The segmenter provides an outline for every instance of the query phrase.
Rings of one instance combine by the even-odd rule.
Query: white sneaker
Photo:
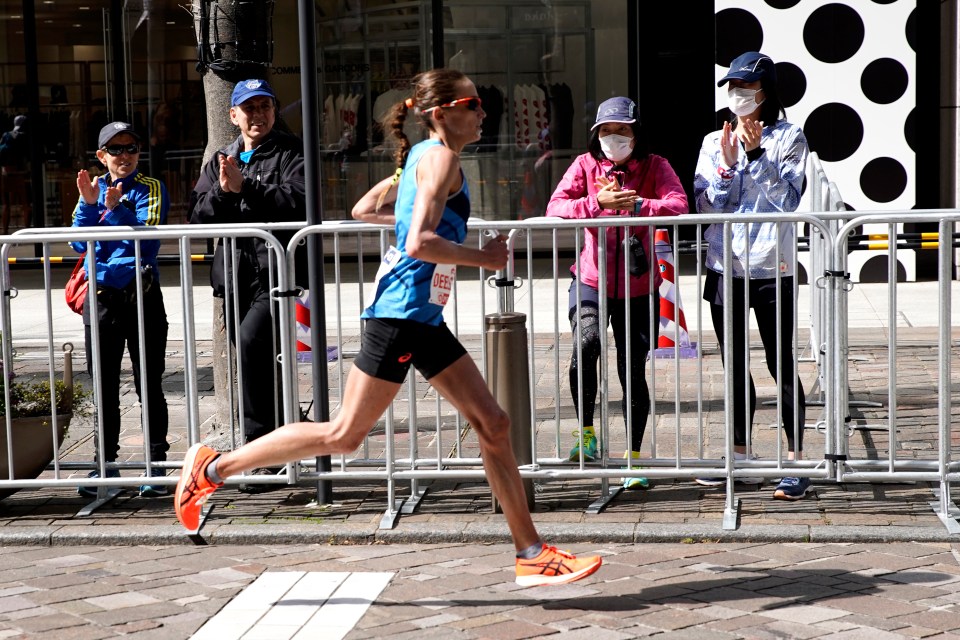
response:
[[[725,485],[726,479],[722,477],[697,477],[694,481],[703,486],[712,487],[716,487]],[[734,483],[751,486],[762,485],[765,479],[761,477],[736,477]],[[751,455],[749,459],[754,461],[759,458],[755,455]],[[747,458],[738,458],[742,460]],[[725,457],[720,458],[725,460]]]
[[[762,477],[739,477],[735,478],[735,483],[751,486],[762,485],[765,479]],[[734,453],[735,461],[735,467],[738,460],[757,460],[760,458],[756,455],[752,454],[748,457],[744,454],[744,458],[738,458],[738,454]]]

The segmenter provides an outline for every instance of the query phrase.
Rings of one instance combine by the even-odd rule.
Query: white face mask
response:
[[[760,90],[755,90],[732,87],[728,89],[728,107],[732,113],[738,116],[745,116],[754,112],[764,101],[757,102],[756,95]]]
[[[634,138],[623,136],[615,134],[611,134],[599,138],[600,147],[606,157],[615,163],[619,163],[628,158],[632,152]]]

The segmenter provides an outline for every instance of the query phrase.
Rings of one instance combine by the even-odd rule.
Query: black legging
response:
[[[268,292],[259,290],[250,295],[240,295],[240,324],[230,336],[237,348],[239,363],[244,379],[241,391],[243,402],[243,428],[246,441],[254,440],[274,430],[277,426],[277,413],[282,401],[280,390],[276,354],[279,349],[274,339],[279,336],[279,327],[271,311],[271,300]],[[227,322],[232,319],[232,308],[225,308]]]
[[[805,393],[799,376],[794,374],[793,329],[794,306],[793,277],[782,277],[780,287],[781,311],[779,322],[776,316],[776,279],[750,280],[750,305],[753,309],[764,350],[768,370],[775,381],[782,380],[782,426],[787,438],[790,451],[802,452],[805,417]],[[743,278],[733,278],[733,359],[734,445],[746,446],[745,385],[749,383],[750,399],[750,425],[752,425],[756,410],[756,392],[752,375],[745,371],[745,359],[746,352]],[[709,298],[713,323],[720,348],[722,361],[726,364],[724,349],[724,306]],[[781,360],[777,368],[777,326],[781,335]],[[722,294],[723,278],[708,274],[708,279],[714,279]],[[795,411],[799,427],[795,443],[794,428]],[[798,404],[794,407],[794,380],[796,381]]]
[[[621,407],[625,420],[627,415],[627,380],[631,380],[631,398],[630,417],[632,425],[632,451],[640,450],[650,408],[649,392],[644,373],[645,364],[652,344],[658,339],[659,321],[654,322],[652,340],[650,333],[650,294],[630,298],[630,337],[631,367],[629,377],[627,371],[626,300],[607,298],[607,316],[614,335],[618,376],[623,392]],[[574,345],[569,371],[569,376],[574,406],[581,418],[581,426],[593,426],[598,384],[598,363],[600,356],[599,296],[596,289],[575,280],[570,288],[570,307],[569,316],[574,337],[579,336],[585,366],[581,370],[578,360],[578,347]],[[583,401],[582,414],[579,406],[578,371],[581,371],[583,382]],[[653,312],[658,314],[659,295],[653,293]],[[579,283],[581,303],[578,316],[576,287]]]
[[[143,342],[147,377],[145,389],[141,379],[140,352],[141,345],[138,324],[136,300],[120,290],[103,287],[98,295],[98,315],[101,391],[103,396],[98,399],[103,412],[104,443],[97,442],[98,459],[101,452],[105,462],[117,461],[121,428],[120,393],[120,379],[125,347],[129,353],[136,393],[143,408],[145,399],[149,410],[146,422],[140,417],[145,430],[149,427],[150,456],[152,461],[164,461],[169,447],[166,439],[168,431],[168,410],[162,387],[162,379],[165,369],[165,351],[169,329],[159,282],[154,282],[143,296],[144,330]],[[86,301],[83,310],[88,373],[93,377],[94,347],[92,337],[90,310]]]

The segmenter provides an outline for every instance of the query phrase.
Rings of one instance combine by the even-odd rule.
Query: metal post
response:
[[[510,440],[518,465],[530,465],[533,461],[531,431],[532,427],[529,394],[529,370],[527,358],[519,355],[527,353],[527,343],[526,314],[510,312],[485,315],[485,334],[488,380],[488,386],[497,402],[510,416]],[[532,511],[535,506],[533,479],[524,479],[523,484],[528,507]],[[495,512],[501,511],[494,495],[493,506]]]
[[[327,382],[326,341],[326,316],[324,295],[323,260],[323,248],[318,236],[312,233],[307,240],[308,262],[309,266],[308,285],[311,294],[310,317],[312,368],[314,383],[313,397],[314,417],[317,422],[329,421],[329,394]],[[319,123],[316,48],[316,11],[313,1],[300,0],[298,4],[303,130],[303,139],[308,142],[319,140]],[[305,144],[304,149],[305,194],[308,225],[314,225],[323,222],[321,207],[319,176],[319,155],[315,144]],[[322,504],[332,503],[332,483],[326,480],[317,482],[317,503]],[[317,472],[331,471],[330,455],[316,457]]]
[[[533,429],[529,390],[530,381],[527,345],[526,315],[514,311],[514,249],[519,230],[513,229],[507,235],[508,259],[504,269],[498,272],[495,281],[498,291],[498,313],[485,316],[485,364],[488,386],[500,407],[506,411],[510,419],[510,441],[518,466],[531,465],[534,461],[532,442]],[[529,479],[523,481],[528,507],[532,511],[535,505],[533,481]],[[495,495],[492,502],[493,510],[499,512],[500,508]],[[486,235],[495,237],[499,233],[491,229]]]

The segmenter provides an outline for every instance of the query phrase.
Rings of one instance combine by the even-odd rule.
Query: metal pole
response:
[[[298,0],[303,135],[304,147],[305,195],[308,225],[323,223],[320,206],[319,156],[318,152],[319,130],[315,6],[313,0]],[[314,416],[318,422],[329,421],[329,404],[326,362],[326,337],[322,243],[317,234],[310,234],[307,243],[309,272],[308,277],[308,287],[311,293],[310,314]],[[322,504],[332,503],[332,482],[320,480],[317,485],[317,503]],[[316,458],[317,469],[321,472],[331,470],[330,455]]]
[[[41,135],[41,117],[39,103],[39,78],[35,2],[23,0],[22,7],[25,52],[25,68],[28,91],[27,119],[27,137],[30,157],[31,209],[31,225],[35,227],[45,227],[45,209],[43,159]],[[39,257],[42,253],[41,244],[34,244],[34,255]]]

